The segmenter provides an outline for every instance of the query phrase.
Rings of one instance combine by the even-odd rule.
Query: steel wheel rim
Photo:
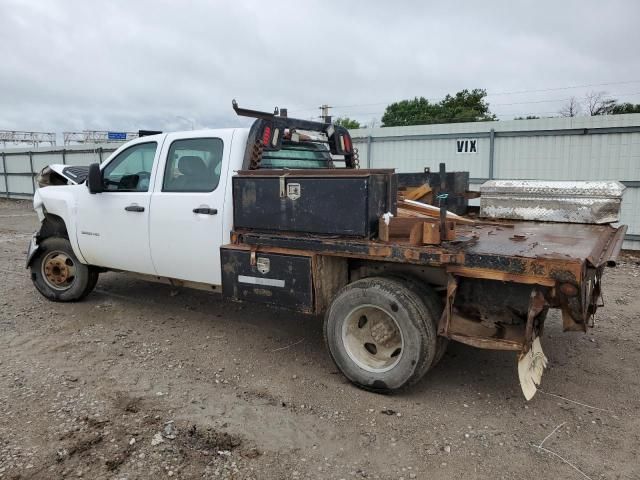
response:
[[[54,251],[48,253],[42,261],[41,270],[43,279],[50,288],[60,291],[68,290],[74,284],[76,277],[76,266],[74,261],[67,253],[60,251]]]
[[[342,339],[343,345],[348,355],[354,363],[364,370],[373,373],[384,373],[395,367],[402,358],[404,347],[404,340],[401,329],[391,313],[376,305],[367,304],[359,306],[348,313],[342,326]]]

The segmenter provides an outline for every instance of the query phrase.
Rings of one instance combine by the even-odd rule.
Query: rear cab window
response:
[[[332,157],[327,146],[322,143],[310,141],[306,141],[294,142],[290,140],[283,140],[282,149],[275,151],[263,151],[262,158],[260,164],[260,168],[265,169],[315,169],[334,168]]]

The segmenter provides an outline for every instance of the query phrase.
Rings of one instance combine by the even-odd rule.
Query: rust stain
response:
[[[404,252],[404,256],[407,260],[411,260],[416,261],[420,259],[420,252],[415,250],[410,249],[406,249]]]
[[[474,319],[460,315],[457,311],[452,311],[446,337],[447,336],[452,339],[478,348],[489,349],[520,351],[525,343],[525,329],[520,325],[504,325],[496,323],[492,327],[483,323],[478,319]]]
[[[518,351],[522,350],[522,344],[515,342],[499,339],[475,337],[470,337],[460,334],[452,334],[448,337],[451,339],[477,348],[497,350]]]
[[[390,257],[392,254],[392,248],[389,246],[380,246],[374,244],[369,247],[369,253],[371,256],[380,257]]]
[[[535,284],[552,287],[556,284],[555,280],[543,276],[525,275],[513,274],[494,270],[469,268],[457,266],[447,266],[447,272],[466,277],[505,281],[518,283]]]

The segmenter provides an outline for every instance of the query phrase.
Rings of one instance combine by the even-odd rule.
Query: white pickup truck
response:
[[[354,384],[373,391],[392,391],[418,381],[441,358],[450,339],[476,347],[518,352],[520,382],[527,398],[533,396],[546,362],[539,341],[549,307],[561,309],[564,329],[585,331],[598,305],[604,267],[614,265],[626,231],[624,226],[513,221],[498,223],[449,214],[447,210],[407,199],[409,190],[397,189],[401,176],[390,170],[360,170],[349,133],[342,127],[242,109],[233,104],[237,113],[256,118],[251,128],[207,130],[148,135],[124,144],[102,163],[83,168],[55,165],[43,170],[33,202],[42,226],[30,243],[27,262],[34,285],[43,296],[55,301],[76,301],[90,293],[103,271],[127,271],[152,279],[219,292],[231,299],[255,301],[325,316],[324,330],[327,346],[338,367]],[[447,177],[442,169],[434,191],[447,192]],[[422,180],[418,189],[420,196],[432,189]]]
[[[208,285],[210,289],[220,288],[221,280],[219,247],[228,242],[233,223],[231,180],[233,172],[241,169],[248,135],[247,128],[166,133],[138,138],[122,146],[100,165],[103,184],[102,193],[93,193],[83,184],[40,188],[35,193],[34,206],[42,223],[40,236],[47,236],[41,243],[32,242],[31,256],[33,280],[39,291],[49,299],[62,301],[77,300],[91,292],[101,268],[126,271]],[[48,236],[49,231],[56,232],[55,236]]]

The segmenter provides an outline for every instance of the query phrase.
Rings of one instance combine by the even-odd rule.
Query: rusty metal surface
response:
[[[484,225],[472,226],[459,226],[461,236],[472,236],[475,240],[463,248],[467,255],[497,255],[503,257],[511,257],[533,259],[557,259],[571,261],[582,261],[586,259],[598,263],[606,247],[616,234],[617,229],[609,225],[575,224],[531,222],[513,222],[511,228]]]
[[[577,182],[559,181],[502,180],[491,180],[484,183],[481,188],[480,216],[497,219],[509,219],[554,222],[586,223],[603,224],[619,221],[622,195],[625,188],[621,183],[614,181],[581,181]]]
[[[598,265],[606,263],[607,266],[612,267],[616,266],[617,258],[622,248],[625,237],[628,227],[627,225],[621,225],[617,230],[613,238],[610,240],[608,245],[600,259],[600,261]]]
[[[269,234],[237,230],[232,237],[238,242],[261,250],[286,249],[354,259],[426,266],[442,269],[450,278],[446,313],[439,325],[439,333],[455,340],[478,343],[471,338],[455,338],[454,335],[465,335],[464,331],[454,332],[449,329],[450,318],[456,313],[453,304],[459,280],[468,279],[475,282],[490,281],[527,285],[534,289],[543,289],[547,307],[562,309],[565,330],[585,330],[597,308],[600,295],[600,280],[604,267],[614,259],[624,234],[624,227],[617,229],[607,225],[569,224],[546,224],[535,222],[516,222],[509,227],[494,225],[459,225],[458,240],[437,245],[412,245],[407,241],[382,242],[373,240],[298,234]],[[482,341],[483,348],[505,348],[504,342]],[[523,313],[522,324],[530,323],[527,333],[531,335],[533,323]],[[521,312],[527,312],[527,302],[523,302]],[[535,314],[536,319],[541,307],[536,304]],[[529,344],[523,336],[522,346]],[[541,325],[536,327],[536,331],[541,330]]]
[[[461,280],[451,274],[448,281],[445,308],[438,325],[438,335],[478,348],[502,350],[512,350],[527,353],[535,336],[541,335],[549,305],[547,299],[551,289],[540,290],[535,286],[509,284],[505,285],[501,282],[470,280]],[[503,297],[494,296],[489,287],[492,282],[497,289],[505,291]],[[510,293],[506,292],[509,286],[517,289]],[[486,307],[490,307],[489,312]]]
[[[235,232],[237,241],[250,245],[270,248],[275,247],[294,250],[302,250],[330,255],[365,259],[382,260],[392,262],[408,263],[438,266],[461,263],[465,260],[463,252],[452,251],[439,247],[419,246],[412,246],[408,242],[388,243],[361,239],[338,237],[298,234],[279,234],[261,233],[237,230]]]
[[[475,347],[526,351],[535,335],[540,335],[543,329],[545,313],[548,308],[562,309],[564,330],[586,330],[598,306],[600,297],[600,279],[605,266],[616,258],[625,229],[604,225],[516,222],[506,227],[495,225],[460,225],[457,240],[436,245],[411,245],[408,241],[381,241],[330,236],[281,233],[273,234],[236,230],[232,237],[239,243],[260,251],[281,251],[313,253],[322,255],[406,265],[427,266],[441,270],[448,275],[446,308],[439,325],[439,334]],[[513,314],[513,318],[499,318],[496,325],[487,325],[486,320],[494,310],[483,308],[483,301],[495,301],[495,306]],[[470,290],[486,297],[480,299],[464,294],[456,295],[460,284],[464,286],[468,281],[476,285]],[[515,304],[506,298],[509,286],[525,289],[521,299],[513,297]],[[490,294],[482,282],[496,283],[497,293]]]
[[[265,177],[278,177],[284,175],[291,177],[292,176],[317,177],[317,178],[336,177],[346,176],[351,177],[366,177],[373,174],[382,174],[389,175],[394,174],[394,169],[359,169],[357,170],[351,169],[274,169],[268,170],[241,170],[236,173],[240,176]]]
[[[473,226],[459,226],[459,235],[467,241],[446,242],[437,246],[413,246],[406,242],[383,242],[311,235],[275,234],[236,231],[237,240],[251,245],[305,250],[331,255],[433,266],[447,266],[458,274],[466,276],[551,286],[557,281],[579,283],[585,263],[597,267],[611,260],[611,255],[615,253],[623,229],[616,229],[607,225],[565,224],[546,224],[534,222],[517,222],[510,228],[483,225]]]
[[[465,276],[549,285],[556,281],[578,281],[585,262],[597,267],[613,260],[624,232],[624,228],[616,229],[608,225],[566,224],[547,224],[535,222],[517,222],[510,228],[483,225],[471,226],[459,225],[459,236],[467,241],[446,242],[437,246],[414,246],[406,242],[383,242],[311,235],[275,234],[236,231],[238,240],[251,245],[298,249],[333,255],[437,266],[452,265],[458,273]]]

